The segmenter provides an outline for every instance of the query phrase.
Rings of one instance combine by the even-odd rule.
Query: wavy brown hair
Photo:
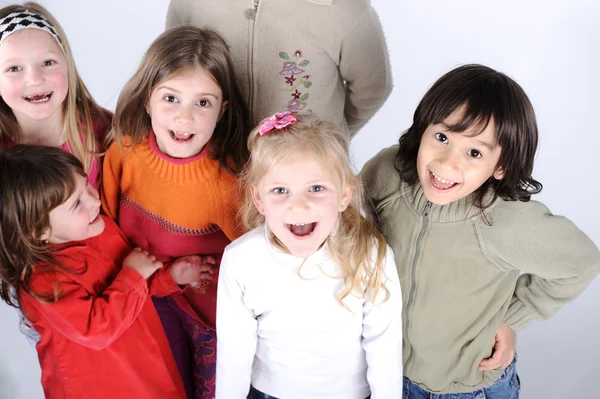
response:
[[[219,34],[211,30],[185,25],[166,30],[150,45],[133,77],[127,82],[118,99],[114,119],[114,129],[110,136],[123,148],[126,144],[135,146],[147,138],[151,127],[151,119],[146,110],[146,106],[155,87],[165,80],[196,68],[201,68],[208,72],[223,91],[223,101],[228,101],[228,106],[216,126],[211,139],[210,156],[219,161],[220,165],[233,173],[238,173],[249,158],[246,143],[249,130],[249,114],[247,106],[238,84],[227,44]]]
[[[321,120],[312,113],[296,115],[297,122],[284,128],[271,132],[267,135],[261,137],[256,127],[250,134],[248,145],[250,152],[250,159],[241,179],[245,200],[239,214],[246,229],[252,229],[265,222],[264,216],[258,211],[253,202],[250,187],[256,186],[267,172],[290,159],[298,157],[314,157],[324,170],[331,172],[340,189],[351,187],[353,191],[351,202],[340,215],[337,231],[328,237],[329,249],[332,257],[340,267],[345,286],[335,297],[344,308],[343,299],[351,293],[369,296],[373,302],[381,289],[385,291],[385,301],[389,295],[384,283],[384,265],[387,249],[386,241],[376,227],[361,215],[363,200],[363,189],[359,177],[354,174],[349,155],[349,143],[347,137],[333,124]],[[272,243],[284,251],[288,252],[286,248],[276,237],[272,237]],[[375,260],[371,257],[376,246],[377,255]]]
[[[64,141],[68,142],[73,153],[82,163],[87,174],[90,170],[93,158],[100,156],[103,150],[101,143],[97,141],[94,131],[94,122],[103,125],[109,125],[110,121],[109,114],[96,103],[77,72],[72,52],[65,33],[60,25],[52,15],[42,6],[34,2],[27,2],[22,5],[11,5],[0,9],[0,21],[10,13],[30,11],[41,16],[53,26],[62,45],[67,67],[68,92],[62,106],[62,133]],[[0,96],[0,144],[6,137],[14,143],[19,143],[22,131],[12,110]]]
[[[19,306],[22,290],[43,301],[57,299],[59,292],[47,293],[35,293],[31,287],[31,279],[34,266],[50,271],[54,268],[64,268],[55,261],[52,255],[50,246],[40,238],[50,227],[50,212],[68,199],[76,188],[75,175],[87,176],[81,162],[73,155],[58,148],[27,145],[16,145],[10,149],[0,153],[0,297],[10,306]],[[11,288],[15,292],[16,298],[11,295]]]
[[[415,111],[412,125],[400,138],[396,166],[402,180],[412,185],[419,181],[417,170],[417,157],[422,135],[429,125],[442,123],[457,109],[464,109],[461,121],[449,127],[452,132],[465,132],[471,128],[484,130],[492,120],[494,122],[496,139],[501,148],[498,164],[504,172],[503,179],[497,180],[492,175],[474,194],[474,204],[483,210],[493,203],[497,197],[507,200],[529,201],[532,194],[540,193],[543,185],[532,177],[535,155],[538,143],[538,130],[534,110],[524,90],[513,80],[504,74],[482,65],[473,64],[461,66],[443,75],[426,93]],[[493,195],[492,200],[484,205],[484,199],[490,191]]]

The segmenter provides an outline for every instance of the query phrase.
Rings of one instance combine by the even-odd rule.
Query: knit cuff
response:
[[[528,310],[523,302],[515,295],[513,295],[510,305],[505,316],[505,323],[512,329],[516,332],[528,326],[530,322],[534,319],[533,315]]]
[[[183,292],[185,288],[180,287],[173,279],[170,272],[171,266],[173,264],[165,264],[162,268],[157,271],[151,278],[150,289],[150,294],[153,296],[162,297],[170,295],[177,292]]]

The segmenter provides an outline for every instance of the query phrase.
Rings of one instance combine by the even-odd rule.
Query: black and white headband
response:
[[[15,12],[8,15],[0,21],[0,45],[10,35],[20,30],[30,28],[43,30],[49,33],[56,41],[59,45],[62,51],[64,51],[61,41],[54,27],[43,17],[31,11],[27,10],[28,11]]]

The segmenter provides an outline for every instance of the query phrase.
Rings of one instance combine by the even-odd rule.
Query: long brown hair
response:
[[[11,5],[0,9],[0,20],[12,13],[28,11],[34,12],[44,18],[53,26],[62,45],[67,66],[68,92],[62,106],[62,113],[63,139],[68,142],[74,155],[81,160],[86,172],[90,171],[93,158],[99,156],[103,150],[97,141],[94,132],[94,122],[103,125],[109,125],[108,113],[96,103],[77,72],[72,52],[66,36],[61,26],[52,15],[42,6],[34,2],[27,2],[22,5]],[[16,144],[20,142],[21,129],[12,110],[0,96],[0,143],[6,137]]]
[[[265,222],[265,218],[255,207],[250,190],[250,186],[256,186],[267,172],[294,156],[312,156],[323,166],[323,170],[330,171],[341,189],[351,187],[353,191],[351,202],[340,215],[337,230],[328,239],[331,256],[341,268],[345,286],[335,297],[343,307],[343,299],[351,293],[369,296],[373,302],[382,288],[385,292],[386,301],[390,293],[384,285],[384,263],[387,245],[384,238],[374,225],[365,219],[360,213],[363,203],[363,188],[359,178],[353,173],[349,153],[349,143],[345,134],[332,124],[321,120],[314,113],[296,114],[297,122],[261,137],[257,128],[252,131],[249,138],[250,160],[242,175],[242,181],[245,198],[240,215],[246,229],[252,229]],[[272,243],[284,251],[288,251],[280,241],[273,237]],[[373,259],[373,248],[377,248],[377,257]]]
[[[216,126],[211,139],[210,156],[218,160],[221,166],[234,173],[238,173],[248,159],[246,143],[249,127],[249,111],[238,84],[227,44],[219,34],[211,30],[185,25],[173,28],[164,32],[150,45],[133,77],[127,82],[118,99],[114,119],[114,129],[110,136],[121,146],[139,144],[148,136],[151,126],[151,119],[146,110],[146,106],[155,87],[165,80],[194,68],[202,68],[211,75],[223,92],[223,101],[228,101],[228,106]]]
[[[422,135],[429,125],[441,123],[457,109],[464,107],[462,120],[449,128],[454,132],[465,132],[471,127],[478,128],[483,132],[492,119],[495,125],[495,134],[502,151],[497,165],[502,167],[504,175],[500,181],[491,176],[475,193],[474,204],[483,209],[490,205],[498,197],[508,200],[528,201],[531,195],[542,191],[542,184],[532,177],[535,154],[538,142],[538,130],[534,110],[526,94],[516,82],[504,74],[482,65],[473,64],[455,68],[441,77],[426,93],[415,111],[412,126],[400,137],[397,158],[397,166],[401,179],[409,184],[418,183],[417,164],[417,156]],[[484,205],[483,200],[490,191],[493,195],[492,201]]]
[[[86,176],[81,162],[74,156],[58,148],[27,145],[16,145],[9,150],[0,152],[0,297],[10,306],[18,306],[22,290],[41,300],[57,299],[56,293],[35,293],[31,288],[31,275],[34,267],[62,268],[52,257],[50,246],[39,238],[50,228],[50,212],[63,203],[72,195],[76,186],[75,175]],[[16,301],[11,295],[11,287],[16,291]]]

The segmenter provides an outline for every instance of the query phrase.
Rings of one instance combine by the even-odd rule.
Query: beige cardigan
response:
[[[392,89],[392,80],[385,38],[378,17],[367,0],[172,0],[168,10],[166,28],[186,24],[212,28],[222,34],[231,47],[231,51],[241,88],[250,106],[252,122],[255,126],[261,119],[278,111],[300,111],[311,110],[321,117],[339,126],[352,137],[358,132],[384,103]]]

